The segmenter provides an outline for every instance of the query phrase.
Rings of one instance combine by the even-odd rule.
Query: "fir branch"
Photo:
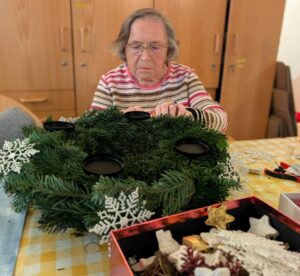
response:
[[[239,183],[231,179],[223,178],[218,177],[220,170],[220,166],[216,166],[212,168],[202,167],[197,170],[192,170],[191,172],[195,180],[195,193],[188,205],[188,209],[197,208],[203,206],[211,205],[216,202],[224,201],[229,194],[230,189],[234,187],[237,188],[239,187]],[[217,192],[211,192],[213,191],[219,191]]]
[[[195,191],[195,187],[193,178],[186,173],[175,171],[166,171],[162,176],[159,181],[152,184],[146,195],[147,205],[147,209],[154,210],[161,209],[161,214],[166,215],[179,212],[187,205],[193,195]]]
[[[85,193],[78,187],[72,183],[63,180],[52,175],[47,175],[44,177],[38,177],[37,180],[37,184],[34,191],[32,191],[32,196],[34,197],[36,193],[45,196],[57,197],[58,201],[60,197],[81,198],[82,198],[86,199],[91,197],[87,194],[83,194]]]
[[[91,194],[92,196],[91,200],[96,204],[100,205],[101,207],[104,203],[105,198],[105,195],[112,197],[114,197],[118,195],[120,191],[122,191],[126,194],[133,192],[138,186],[139,190],[139,194],[141,195],[145,194],[148,188],[148,186],[145,182],[141,181],[138,181],[132,178],[125,179],[106,177],[100,177],[97,183],[94,185],[93,190]]]

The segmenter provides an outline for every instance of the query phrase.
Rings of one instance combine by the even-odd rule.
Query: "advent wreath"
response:
[[[23,130],[25,137],[22,141],[18,139],[12,142],[5,142],[0,152],[0,173],[6,193],[12,196],[13,208],[19,212],[30,207],[40,211],[39,226],[44,232],[59,232],[72,228],[81,234],[89,230],[104,235],[113,229],[137,222],[211,204],[225,200],[231,190],[240,188],[239,181],[228,174],[230,168],[227,139],[224,134],[205,127],[198,122],[186,117],[170,117],[166,116],[152,117],[146,120],[128,120],[118,108],[113,107],[103,111],[89,111],[74,121],[74,129],[67,131],[56,131],[50,132],[38,127],[25,127]],[[111,176],[88,174],[83,170],[83,161],[86,157],[96,153],[103,153],[121,157],[125,168],[118,174]],[[187,137],[200,140],[208,146],[210,152],[196,158],[189,158],[175,150],[175,144],[179,140]]]

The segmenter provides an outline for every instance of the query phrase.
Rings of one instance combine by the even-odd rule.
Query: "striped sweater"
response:
[[[193,115],[195,119],[204,122],[210,128],[225,132],[227,127],[227,117],[226,113],[218,103],[212,100],[210,95],[206,91],[198,77],[191,68],[180,64],[170,63],[166,74],[162,80],[157,84],[152,86],[144,86],[140,85],[129,71],[127,65],[123,64],[111,70],[101,77],[91,105],[91,109],[104,109],[110,106],[117,106],[122,109],[126,109],[133,106],[140,106],[146,111],[150,112],[154,110],[157,105],[166,102],[174,102],[183,104]]]

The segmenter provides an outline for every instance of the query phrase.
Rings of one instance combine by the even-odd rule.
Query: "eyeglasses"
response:
[[[148,49],[150,54],[155,55],[161,54],[164,48],[168,45],[155,42],[149,43],[148,45],[146,44],[141,43],[137,42],[135,42],[127,44],[128,49],[132,55],[140,56],[143,53],[144,49]]]

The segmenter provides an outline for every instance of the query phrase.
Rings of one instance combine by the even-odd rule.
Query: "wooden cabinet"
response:
[[[74,94],[73,67],[71,29],[71,20],[70,9],[68,0],[54,0],[48,1],[32,0],[28,1],[14,0],[0,0],[0,7],[0,93],[12,97],[26,105],[41,117],[45,117],[56,112],[62,115],[75,115]],[[64,102],[58,98],[67,99]]]
[[[11,96],[25,104],[42,118],[50,114],[55,118],[61,116],[80,116],[90,105],[100,77],[110,69],[118,65],[121,61],[110,52],[110,44],[117,36],[121,23],[130,12],[139,8],[154,7],[162,12],[174,24],[180,45],[178,61],[195,69],[207,90],[221,103],[228,114],[229,123],[228,134],[236,139],[265,138],[270,105],[277,51],[284,8],[285,0],[113,0],[0,0],[0,93]]]
[[[24,104],[37,114],[41,119],[50,115],[54,118],[58,118],[62,115],[67,116],[79,115],[88,109],[98,82],[102,74],[117,65],[120,61],[110,53],[110,43],[114,40],[125,17],[132,11],[139,8],[153,6],[153,0],[72,0],[0,0],[0,60],[0,93],[14,98]],[[74,88],[76,86],[76,99]]]
[[[220,101],[228,115],[228,134],[236,139],[250,139],[265,138],[271,100],[276,61],[285,1],[283,0],[231,0],[229,8],[226,43],[222,80],[220,94]]]
[[[271,99],[276,59],[284,8],[285,0],[184,0],[154,0],[154,6],[165,14],[174,25],[180,44],[180,51],[178,62],[186,64],[195,69],[204,85],[210,94],[219,100],[228,114],[228,134],[236,139],[250,139],[265,138]],[[214,94],[218,89],[218,95]]]
[[[208,91],[215,97],[215,91],[219,86],[220,75],[224,34],[224,30],[226,15],[227,1],[221,0],[154,0],[154,7],[162,12],[170,21],[174,27],[179,41],[180,49],[179,56],[177,60],[180,63],[185,64],[193,68],[196,72]]]

